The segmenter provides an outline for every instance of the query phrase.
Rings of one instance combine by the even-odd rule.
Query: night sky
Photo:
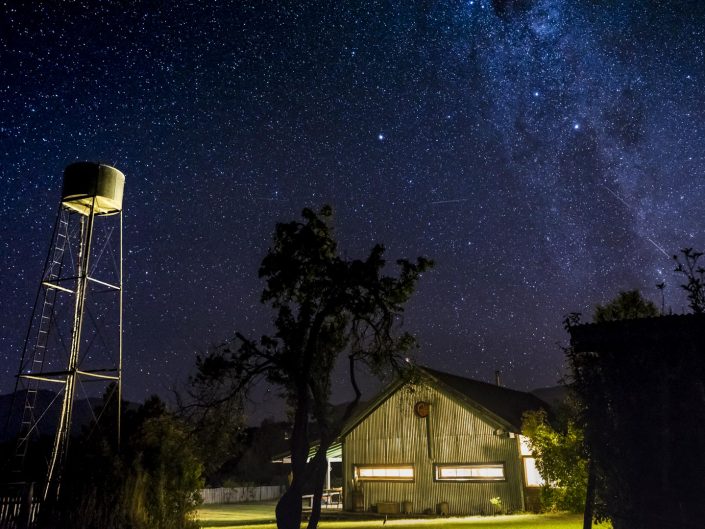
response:
[[[10,392],[58,206],[63,167],[79,159],[104,162],[125,172],[125,396],[137,401],[185,380],[197,353],[239,331],[254,337],[270,330],[271,312],[258,304],[262,286],[256,275],[276,222],[297,218],[302,208],[333,204],[340,247],[347,257],[363,257],[376,241],[386,244],[388,258],[427,256],[437,261],[407,309],[405,324],[419,339],[418,362],[486,381],[500,368],[505,383],[520,390],[555,384],[564,371],[562,317],[575,310],[587,314],[625,289],[639,288],[661,307],[656,284],[665,281],[665,310],[686,311],[670,256],[686,246],[704,249],[703,208],[705,197],[705,2],[545,0],[383,1],[194,2],[46,2],[32,7],[11,1],[0,4],[0,363],[0,392]]]

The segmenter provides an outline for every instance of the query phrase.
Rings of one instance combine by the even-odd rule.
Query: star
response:
[[[146,373],[160,372],[163,397],[192,373],[194,355],[241,332],[254,339],[272,330],[271,311],[259,302],[264,287],[257,275],[277,222],[298,221],[301,209],[331,203],[338,246],[346,257],[362,259],[375,243],[385,244],[387,261],[421,255],[436,259],[437,267],[425,275],[405,312],[404,326],[419,342],[417,362],[492,378],[495,367],[513,365],[506,384],[521,390],[554,384],[564,364],[562,317],[571,312],[583,312],[587,321],[594,307],[633,287],[677,313],[687,306],[668,257],[684,246],[705,249],[705,235],[694,212],[705,199],[705,138],[697,126],[705,121],[705,91],[694,89],[703,69],[699,56],[705,3],[694,2],[685,18],[676,2],[650,2],[635,11],[618,2],[604,2],[599,10],[580,0],[545,2],[396,2],[363,9],[356,2],[202,2],[174,2],[156,12],[147,1],[125,12],[117,2],[41,3],[41,8],[0,7],[4,42],[0,96],[0,250],[1,262],[0,349],[9,359],[0,375],[0,392],[11,392],[58,205],[64,167],[76,160],[104,161],[125,172],[124,227],[124,396],[141,401],[152,384]],[[83,30],[88,19],[94,29],[89,38]],[[626,47],[614,35],[629,35]],[[653,284],[669,285],[657,294]]]

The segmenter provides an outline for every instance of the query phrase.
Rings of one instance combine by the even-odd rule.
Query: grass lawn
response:
[[[234,526],[241,527],[247,524],[261,524],[257,526],[263,529],[263,524],[271,523],[275,527],[275,502],[255,502],[251,503],[202,505],[198,512],[197,516],[204,528],[211,527],[223,527]]]
[[[582,529],[582,515],[556,514],[541,515],[523,514],[519,515],[488,517],[482,517],[407,519],[389,519],[383,528],[414,529],[548,529]],[[203,528],[274,529],[274,503],[250,503],[246,504],[214,505],[203,506],[197,514]],[[320,529],[357,529],[382,528],[382,519],[333,521],[324,521],[319,524]],[[595,528],[608,529],[608,526],[604,525]]]

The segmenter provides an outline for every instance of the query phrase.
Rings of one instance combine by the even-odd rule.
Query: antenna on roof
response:
[[[500,377],[500,370],[495,370],[495,382],[497,386],[501,386]]]

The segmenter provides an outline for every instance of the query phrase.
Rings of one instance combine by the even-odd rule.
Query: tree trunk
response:
[[[593,514],[593,510],[595,495],[595,489],[596,485],[595,480],[595,465],[591,456],[588,462],[588,476],[585,507],[583,521],[583,529],[592,529]]]
[[[301,489],[290,487],[280,499],[277,504],[275,510],[277,526],[278,529],[300,529],[302,513],[302,498]]]
[[[299,388],[290,445],[292,462],[292,481],[288,489],[278,502],[275,511],[278,529],[300,529],[302,514],[302,498],[306,474],[307,460],[309,447],[308,436],[308,426],[309,404],[307,392],[305,388]]]
[[[321,445],[315,457],[311,462],[312,467],[313,495],[312,510],[307,529],[316,529],[320,518],[323,489],[327,470],[327,465],[326,452],[328,447]]]

